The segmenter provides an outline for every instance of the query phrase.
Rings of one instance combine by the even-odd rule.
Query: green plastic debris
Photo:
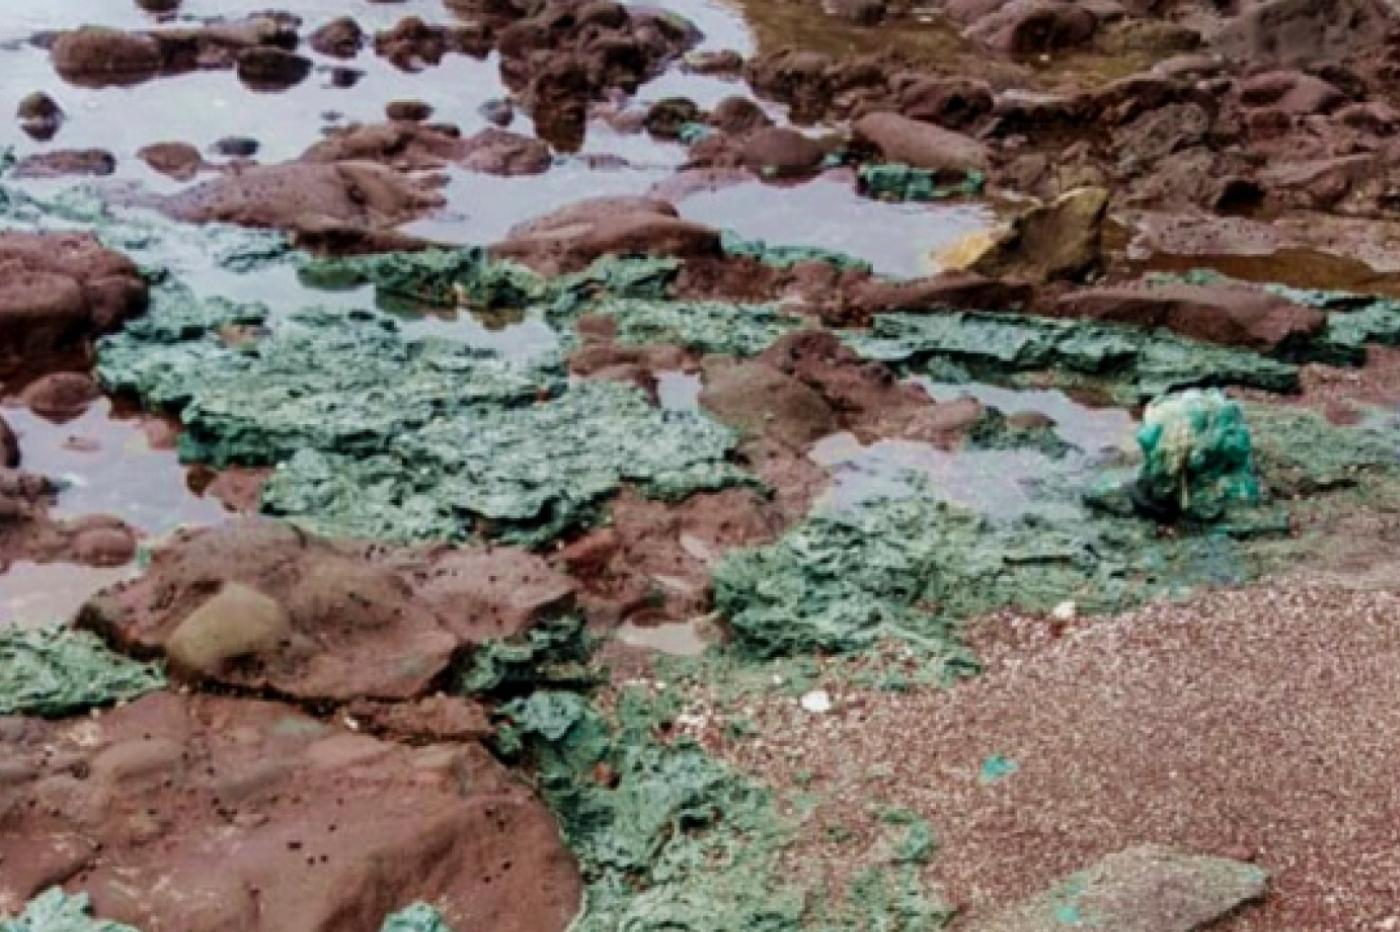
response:
[[[1147,407],[1137,438],[1144,457],[1135,487],[1141,504],[1153,514],[1209,522],[1219,520],[1233,507],[1259,504],[1260,486],[1253,459],[1251,438],[1241,407],[1217,390],[1191,390],[1157,399]]]
[[[1277,392],[1296,392],[1299,383],[1297,367],[1253,353],[1188,340],[1170,333],[1116,325],[989,312],[951,312],[878,315],[868,334],[854,335],[847,341],[864,356],[913,369],[932,369],[937,377],[946,380],[958,370],[964,378],[1015,384],[1034,380],[1040,388],[1048,381],[1058,386],[1101,389],[1123,403],[1140,403],[1185,388],[1219,385],[1241,385]]]
[[[754,259],[772,267],[786,269],[799,263],[815,261],[827,263],[841,270],[869,271],[871,267],[868,261],[840,252],[812,246],[787,246],[771,245],[764,241],[747,239],[732,231],[722,231],[722,248],[727,255]]]
[[[90,916],[90,899],[87,893],[78,893],[70,896],[60,887],[55,886],[29,901],[22,913],[11,919],[0,918],[0,932],[140,932],[133,927],[114,922],[95,919]]]
[[[979,782],[986,784],[991,784],[999,782],[1015,774],[1019,769],[1019,764],[1015,761],[1000,755],[992,755],[983,760],[979,773]]]
[[[961,196],[975,196],[981,192],[985,183],[985,176],[981,171],[969,170],[960,179],[950,183],[940,181],[948,174],[897,164],[863,164],[858,171],[858,179],[861,190],[870,197],[891,201],[913,201],[922,202]]]
[[[526,407],[476,406],[394,434],[391,451],[369,456],[303,449],[281,465],[264,489],[264,508],[325,534],[397,540],[465,539],[478,531],[516,544],[537,545],[593,520],[602,501],[628,482],[655,498],[675,501],[697,491],[717,489],[753,481],[725,459],[737,441],[733,432],[702,414],[658,410],[638,389],[614,383],[581,383],[554,400]]]
[[[50,717],[60,717],[135,698],[166,686],[165,677],[158,667],[133,661],[111,651],[93,634],[64,627],[24,628],[0,625],[0,715],[29,714]]]
[[[440,912],[432,905],[420,902],[411,905],[387,917],[382,926],[380,932],[453,932]]]

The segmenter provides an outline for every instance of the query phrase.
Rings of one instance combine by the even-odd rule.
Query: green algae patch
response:
[[[1260,486],[1254,463],[1252,441],[1241,406],[1216,390],[1191,390],[1157,399],[1147,407],[1137,437],[1143,458],[1135,488],[1142,503],[1154,513],[1204,522],[1219,520],[1230,509],[1259,504]]]
[[[394,434],[393,450],[366,457],[304,448],[281,465],[265,487],[264,508],[329,536],[371,537],[401,541],[466,538],[478,533],[533,547],[596,519],[601,503],[627,482],[654,498],[677,501],[690,494],[753,481],[726,459],[736,443],[734,432],[701,414],[658,410],[639,389],[612,383],[581,383],[554,400],[523,407],[480,405]]]
[[[848,254],[819,247],[774,245],[761,240],[747,239],[732,231],[722,231],[722,247],[726,255],[733,257],[749,258],[778,269],[788,269],[800,263],[811,262],[820,262],[831,265],[840,270],[870,271],[871,267],[868,261]]]
[[[622,297],[662,299],[682,264],[671,257],[625,256],[604,256],[580,272],[551,278],[542,276],[520,263],[494,259],[480,246],[328,259],[307,259],[297,271],[302,284],[324,290],[342,290],[372,286],[380,306],[464,307],[479,310],[539,307],[574,312],[592,298],[604,294]]]
[[[540,689],[578,689],[598,685],[603,675],[589,663],[595,640],[586,631],[583,619],[575,615],[541,622],[516,638],[491,640],[477,647],[459,675],[458,689],[467,695],[484,696],[521,694]]]
[[[64,627],[28,628],[0,627],[0,715],[30,714],[48,717],[61,717],[131,699],[164,688],[166,680],[158,666],[136,662],[111,651],[93,634]]]
[[[1362,412],[1359,423],[1345,426],[1333,424],[1315,412],[1304,409],[1245,402],[1243,409],[1252,434],[1255,456],[1269,492],[1276,497],[1286,499],[1359,486],[1371,476],[1400,473],[1400,425],[1394,413],[1373,409]]]
[[[1297,366],[1257,354],[1193,341],[1162,331],[1149,331],[1117,325],[988,312],[944,312],[928,314],[890,314],[877,317],[869,332],[848,339],[856,350],[869,358],[935,374],[943,381],[971,380],[1100,390],[1122,403],[1142,403],[1167,393],[1193,387],[1236,385],[1276,392],[1295,392],[1299,387]]]
[[[782,336],[803,326],[804,318],[782,312],[771,304],[746,304],[710,301],[667,301],[607,298],[588,308],[590,313],[612,317],[616,322],[618,342],[631,345],[674,344],[700,353],[747,357],[761,353]]]
[[[1047,611],[1068,598],[1112,604],[1111,594],[1121,588],[1122,567],[1100,556],[1089,540],[1034,522],[996,526],[976,514],[923,497],[867,502],[852,509],[815,514],[772,545],[729,555],[714,573],[716,605],[734,632],[734,649],[759,659],[814,652],[845,653],[868,649],[884,638],[896,638],[930,652],[953,675],[975,671],[975,664],[957,639],[955,621],[1008,606]]]
[[[420,902],[411,905],[387,917],[381,927],[380,932],[453,932],[440,912],[432,905]]]
[[[92,918],[89,895],[85,893],[78,893],[70,896],[60,887],[55,886],[29,901],[19,915],[11,919],[0,918],[0,932],[140,932],[133,927],[115,922]]]
[[[183,459],[215,465],[269,465],[307,448],[365,456],[388,449],[402,431],[481,403],[520,404],[550,389],[559,377],[509,364],[494,354],[438,338],[406,339],[391,319],[372,312],[335,312],[310,310],[296,313],[264,336],[231,346],[214,333],[174,343],[147,336],[149,328],[133,329],[103,341],[99,348],[98,377],[107,390],[131,392],[177,412],[186,428],[180,440]]]
[[[502,707],[499,740],[503,754],[528,760],[537,768],[540,791],[557,815],[563,836],[580,861],[586,884],[585,906],[570,932],[804,932],[928,932],[941,927],[948,915],[923,894],[916,866],[931,853],[916,824],[906,824],[889,863],[865,873],[839,905],[820,890],[800,888],[781,867],[780,854],[793,838],[794,827],[779,816],[772,793],[709,756],[696,742],[670,735],[680,704],[675,693],[653,694],[634,688],[621,690],[607,715],[577,693],[542,691]]]
[[[858,181],[861,191],[870,197],[885,201],[902,202],[906,201],[923,202],[959,197],[974,196],[982,192],[985,182],[985,175],[977,170],[967,171],[960,179],[950,182],[946,180],[947,174],[913,167],[898,163],[862,165],[858,170]]]

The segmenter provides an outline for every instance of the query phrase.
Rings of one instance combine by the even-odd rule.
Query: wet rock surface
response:
[[[0,373],[23,367],[32,369],[43,366],[43,360],[68,352],[83,350],[92,338],[110,331],[146,308],[147,287],[134,264],[120,253],[104,248],[92,234],[55,234],[0,232],[0,268],[4,273],[0,288]]]
[[[250,521],[184,536],[157,554],[143,579],[100,595],[83,609],[78,623],[139,654],[165,654],[176,675],[310,700],[405,699],[424,695],[466,646],[518,635],[542,617],[570,606],[573,587],[534,557],[504,549],[488,554],[448,553],[440,560],[399,561],[317,539],[280,523]]]
[[[0,625],[32,617],[56,578],[73,588],[82,628],[0,636],[0,662],[38,655],[39,694],[20,663],[0,676],[0,743],[0,916],[89,893],[93,916],[143,929],[381,929],[518,930],[968,928],[1389,928],[1394,922],[1384,758],[1393,564],[1400,269],[1393,256],[1400,19],[1387,0],[759,2],[655,8],[594,0],[405,0],[248,14],[247,4],[130,3],[83,16],[19,0],[0,62],[16,75],[0,165],[0,573]],[[266,515],[152,538],[82,503],[149,504],[103,469],[133,452],[89,427],[116,404],[158,409],[161,479]],[[46,705],[86,649],[149,672],[135,690]],[[1295,592],[1269,575],[1303,571],[1349,589]],[[1224,496],[1214,455],[1251,494]]]
[[[385,915],[416,900],[432,901],[457,929],[563,930],[577,907],[580,883],[548,812],[478,744],[430,745],[414,749],[330,726],[286,704],[157,692],[93,721],[48,722],[5,718],[3,744],[11,769],[5,790],[8,829],[0,846],[6,867],[0,886],[0,908],[9,911],[60,879],[90,895],[97,915],[147,929],[175,923],[186,929],[378,930]],[[211,845],[222,850],[220,871],[207,870]]]

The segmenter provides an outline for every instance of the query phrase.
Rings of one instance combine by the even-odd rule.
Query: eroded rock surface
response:
[[[410,748],[345,730],[278,703],[160,692],[98,717],[46,722],[35,719],[0,719],[6,778],[1,794],[0,912],[8,913],[55,882],[91,894],[95,915],[141,928],[217,932],[234,928],[256,932],[377,932],[386,915],[418,900],[433,902],[457,932],[546,932],[565,929],[579,906],[580,880],[548,811],[476,742]]]

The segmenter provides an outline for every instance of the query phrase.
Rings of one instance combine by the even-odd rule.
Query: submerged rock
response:
[[[967,924],[968,932],[1055,932],[1068,926],[1098,932],[1196,932],[1266,894],[1267,872],[1253,865],[1224,858],[1197,855],[1156,845],[1145,845],[1113,853],[1087,869],[1063,879],[1048,890],[997,915]]]
[[[16,115],[23,130],[32,138],[39,141],[47,141],[55,136],[66,117],[61,107],[47,94],[37,91],[23,98],[17,108]]]
[[[11,772],[6,787],[12,825],[0,840],[0,904],[16,908],[64,875],[72,892],[90,895],[94,914],[142,929],[173,927],[195,932],[236,928],[250,932],[377,932],[388,915],[414,901],[433,902],[453,928],[527,932],[563,932],[579,908],[581,881],[548,811],[478,743],[437,744],[415,748],[347,731],[279,703],[161,692],[82,723],[11,720],[0,743]],[[208,851],[221,851],[219,871],[209,870]]]
[[[21,159],[14,167],[14,178],[52,178],[68,176],[106,176],[114,173],[116,166],[116,159],[111,153],[101,149],[68,150],[64,149],[35,154]]]

